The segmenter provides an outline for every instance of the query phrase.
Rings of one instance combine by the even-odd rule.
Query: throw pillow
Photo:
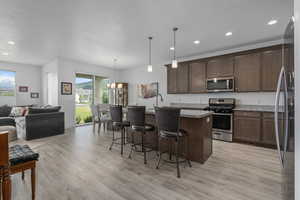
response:
[[[17,117],[22,116],[23,112],[23,108],[21,107],[16,107],[18,106],[14,107],[11,109],[11,111],[10,116],[15,117]]]

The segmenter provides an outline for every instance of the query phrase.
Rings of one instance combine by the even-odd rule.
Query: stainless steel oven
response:
[[[235,106],[235,99],[231,98],[210,98],[209,101],[209,106],[204,109],[207,110],[214,111],[213,116],[212,128],[213,138],[216,139],[230,142],[232,141],[233,129],[233,109]]]
[[[231,113],[213,113],[213,138],[225,141],[232,141],[233,123],[233,114]]]
[[[208,92],[233,92],[234,90],[234,77],[227,77],[225,78],[217,78],[207,79],[206,84],[206,88]]]

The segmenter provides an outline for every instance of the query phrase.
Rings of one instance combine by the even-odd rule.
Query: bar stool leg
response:
[[[186,143],[185,141],[186,145],[185,144],[186,148],[186,159],[188,163],[189,167],[192,167],[189,156],[189,139],[187,135],[186,139]]]
[[[169,160],[172,160],[172,143],[171,139],[168,139],[169,155]]]
[[[132,151],[133,153],[133,148],[135,147],[134,140],[134,134],[135,133],[131,132],[131,142],[132,142],[131,146],[131,150],[129,155],[128,158],[131,159]]]
[[[114,134],[115,130],[114,132],[114,127],[112,127],[113,135],[112,143],[111,144],[109,150],[111,150],[115,140],[115,132]]]
[[[25,172],[23,170],[22,172],[22,180],[24,180],[25,176]]]
[[[123,155],[123,151],[124,141],[124,129],[125,128],[121,127],[121,155]]]
[[[159,167],[161,160],[162,155],[160,147],[161,138],[159,136],[158,145],[158,154],[159,158],[156,166],[156,169],[159,169]]]
[[[142,132],[142,151],[144,154],[144,164],[147,164],[146,155],[146,151],[144,145],[144,140],[145,132]]]
[[[176,144],[175,143],[176,147],[176,158],[177,172],[177,177],[180,178],[180,174],[179,163],[179,143],[178,145],[179,139],[177,138],[175,142]]]

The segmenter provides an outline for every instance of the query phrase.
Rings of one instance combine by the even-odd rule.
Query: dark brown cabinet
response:
[[[208,61],[207,66],[207,78],[213,78],[224,77],[233,76],[234,72],[234,67],[233,58],[231,57],[223,56],[225,57],[216,58]]]
[[[178,63],[178,67],[176,68],[172,68],[171,65],[168,65],[167,68],[167,88],[168,94],[184,93],[188,93],[189,91],[189,67],[188,63]]]
[[[173,69],[169,64],[167,67],[167,90],[168,94],[173,94],[177,93],[177,69]]]
[[[258,112],[244,112],[238,111],[234,113],[234,135],[233,133],[234,140],[238,141],[253,142],[255,143],[260,141],[261,131],[261,122],[260,113]]]
[[[244,92],[259,91],[261,87],[261,81],[260,74],[261,66],[260,57],[260,53],[254,53],[250,54],[237,56],[235,58],[235,87],[237,92]]]
[[[282,51],[281,49],[277,49],[275,50],[271,50],[262,52],[262,77],[261,75],[262,81],[262,90],[265,91],[275,91],[276,89],[276,85],[281,68],[282,64]]]
[[[235,142],[243,142],[255,144],[261,146],[268,147],[272,147],[272,148],[276,147],[275,125],[274,124],[274,112],[258,112],[238,111],[234,111],[234,132],[233,137]],[[282,116],[279,116],[280,123],[283,123]],[[283,133],[282,129],[278,132]],[[279,137],[283,137],[282,133]]]
[[[262,142],[266,144],[276,145],[275,127],[274,122],[274,114],[272,113],[263,113],[262,126],[263,133],[262,138]]]
[[[177,83],[176,89],[177,87],[177,93],[188,93],[189,91],[189,64],[187,63],[180,63],[178,64],[177,73]]]
[[[189,84],[189,88],[191,93],[202,93],[206,92],[206,63],[204,62],[192,62],[194,63],[190,63],[190,67],[189,71],[190,75]]]
[[[167,85],[169,94],[200,93],[206,93],[206,80],[212,78],[233,77],[235,81],[235,92],[249,92],[272,91],[276,91],[277,82],[282,63],[282,50],[281,45],[274,46],[234,53],[226,55],[190,61],[180,62],[177,69],[172,69],[171,65],[167,65]],[[289,78],[291,73],[287,73]]]

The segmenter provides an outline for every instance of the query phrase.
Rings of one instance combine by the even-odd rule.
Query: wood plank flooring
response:
[[[37,165],[37,200],[154,200],[238,200],[282,200],[281,184],[282,180],[279,164],[275,150],[268,149],[246,145],[213,141],[213,154],[205,164],[192,163],[192,168],[181,166],[181,179],[176,178],[176,166],[167,164],[163,164],[159,170],[155,170],[156,156],[153,152],[148,158],[148,164],[144,166],[142,154],[134,153],[131,160],[127,158],[129,153],[129,146],[125,148],[125,155],[121,158],[119,147],[115,146],[112,151],[107,150],[112,139],[110,133],[93,133],[91,126],[84,126],[69,131],[63,135],[26,142],[20,141],[15,142],[29,144],[34,150],[40,153],[40,159]],[[30,177],[29,170],[25,175],[24,183],[19,174],[12,177],[13,200],[31,200]]]

